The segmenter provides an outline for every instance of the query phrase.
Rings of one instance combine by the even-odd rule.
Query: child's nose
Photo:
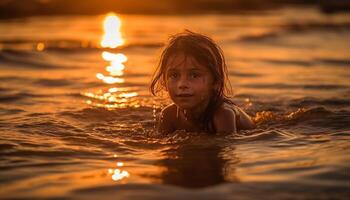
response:
[[[178,87],[181,89],[189,88],[188,87],[188,81],[186,77],[181,77],[178,83]]]

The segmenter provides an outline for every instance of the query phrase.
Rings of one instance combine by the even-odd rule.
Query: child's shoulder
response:
[[[177,110],[177,108],[175,104],[173,103],[168,105],[162,109],[162,112],[173,112]]]
[[[219,106],[216,110],[214,114],[214,119],[217,118],[219,118],[219,120],[223,119],[234,119],[236,116],[237,115],[235,105],[227,103],[223,103],[223,104]]]
[[[223,103],[222,105],[217,108],[214,114],[213,120],[216,131],[216,132],[221,133],[233,133],[237,131],[236,122],[236,114],[235,109],[233,104]]]
[[[175,104],[171,104],[162,109],[161,114],[163,117],[167,117],[174,116],[177,112],[177,106]]]
[[[170,133],[176,130],[176,123],[177,119],[176,118],[177,108],[175,104],[171,104],[162,109],[162,110],[157,121],[158,121],[158,131],[162,133]]]
[[[233,122],[238,130],[239,129],[252,129],[256,128],[256,126],[254,122],[248,114],[242,109],[238,106],[234,104],[227,103],[223,103],[218,110],[216,114],[219,121],[221,119],[227,123]]]

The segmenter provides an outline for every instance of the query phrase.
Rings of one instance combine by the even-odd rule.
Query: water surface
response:
[[[186,198],[209,199],[345,199],[349,196],[350,182],[350,85],[349,81],[350,48],[348,44],[350,33],[350,14],[325,15],[312,8],[278,10],[263,14],[241,15],[207,15],[169,16],[117,15],[120,21],[103,22],[107,16],[81,16],[39,17],[1,21],[0,26],[0,171],[0,198],[40,199],[45,198],[135,199],[181,199]],[[229,68],[229,76],[235,92],[234,101],[250,114],[258,124],[257,130],[241,132],[234,136],[220,136],[179,132],[166,136],[160,136],[154,130],[154,116],[170,101],[164,97],[153,98],[148,91],[148,86],[163,44],[171,34],[181,31],[186,28],[201,32],[214,38],[224,50]],[[117,29],[108,28],[108,23]],[[107,32],[102,28],[105,23]]]

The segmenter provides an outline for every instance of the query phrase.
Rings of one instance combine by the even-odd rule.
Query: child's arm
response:
[[[166,134],[171,133],[175,131],[173,124],[175,121],[174,116],[176,116],[176,106],[173,104],[168,106],[163,109],[158,117],[157,122],[157,129],[159,133]],[[175,112],[174,110],[175,108]]]
[[[252,129],[256,128],[256,126],[254,122],[252,121],[251,117],[240,108],[236,106],[236,110],[238,110],[239,114],[239,119],[238,121],[240,129]]]

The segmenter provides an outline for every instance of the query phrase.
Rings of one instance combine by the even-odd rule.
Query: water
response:
[[[104,34],[102,27],[105,16],[37,17],[0,21],[0,171],[0,198],[39,199],[43,198],[136,199],[185,199],[346,199],[350,192],[350,70],[350,48],[348,44],[350,33],[350,14],[323,15],[313,8],[276,10],[263,14],[239,15],[162,16],[118,15],[121,21],[120,38],[124,44],[115,49],[101,48],[100,44]],[[160,136],[154,130],[154,116],[169,100],[163,97],[152,98],[148,91],[148,85],[160,54],[162,45],[169,35],[180,31],[185,28],[202,32],[214,38],[224,50],[229,68],[230,79],[235,92],[235,102],[253,116],[258,125],[257,130],[241,132],[235,136],[218,136],[179,132],[166,136]],[[106,69],[114,60],[119,61],[109,73]]]

